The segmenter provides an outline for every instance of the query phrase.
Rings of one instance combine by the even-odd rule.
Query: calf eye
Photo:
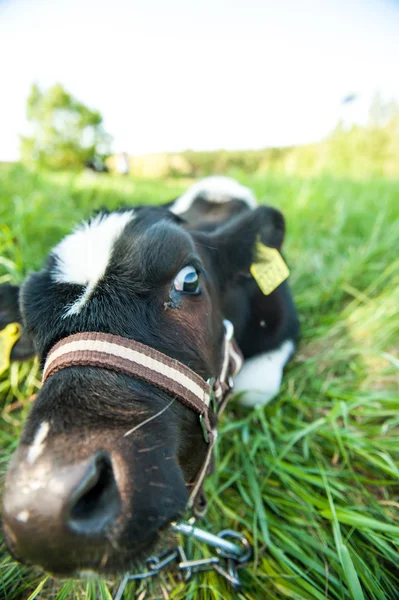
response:
[[[175,290],[183,292],[190,294],[200,294],[199,277],[197,270],[191,265],[185,267],[179,272],[174,281],[174,286]]]

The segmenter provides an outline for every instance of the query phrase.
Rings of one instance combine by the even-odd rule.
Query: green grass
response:
[[[161,598],[209,600],[222,598],[320,600],[399,599],[399,253],[399,184],[378,179],[364,182],[338,181],[326,178],[310,180],[240,176],[241,181],[251,186],[261,200],[281,208],[287,217],[288,231],[285,251],[292,270],[291,282],[301,318],[303,335],[297,354],[286,372],[281,395],[267,407],[247,412],[231,403],[221,423],[216,472],[207,482],[209,512],[201,525],[214,532],[231,527],[247,535],[255,547],[254,561],[241,571],[243,591],[235,594],[213,573],[200,575],[185,586],[168,573],[160,581],[129,588],[124,598],[151,598],[162,592]],[[2,167],[0,173],[0,282],[20,282],[29,270],[39,268],[47,251],[77,222],[98,207],[168,200],[186,187],[182,181],[137,181],[115,177],[30,174],[20,167]],[[39,573],[17,565],[2,548],[0,552],[0,598],[18,600],[55,598],[81,600],[109,599],[115,587],[111,582],[54,582]],[[14,448],[38,382],[34,364],[14,365],[0,380],[1,407],[0,465],[3,472]]]

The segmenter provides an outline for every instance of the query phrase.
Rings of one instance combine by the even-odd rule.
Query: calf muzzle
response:
[[[92,556],[94,547],[98,550],[108,545],[108,534],[121,511],[121,501],[110,458],[104,451],[99,451],[87,460],[75,464],[56,467],[49,458],[45,456],[32,465],[27,461],[20,462],[15,469],[11,466],[7,479],[3,510],[3,523],[7,541],[14,554],[18,557],[23,557],[26,562],[39,565],[50,571],[62,571],[65,557],[69,557],[73,564],[84,562],[86,552]],[[71,563],[67,561],[68,571]]]

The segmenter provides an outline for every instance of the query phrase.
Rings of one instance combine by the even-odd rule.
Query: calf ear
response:
[[[248,274],[250,266],[256,257],[256,242],[260,240],[264,245],[281,250],[285,232],[285,221],[281,212],[271,207],[262,206],[252,211],[248,211],[230,221],[210,234],[196,234],[196,239],[211,255],[212,267],[222,287],[239,274]]]
[[[0,286],[0,334],[10,323],[19,323],[21,334],[12,346],[10,357],[11,361],[21,361],[29,359],[35,355],[35,351],[31,337],[25,331],[22,324],[22,320],[19,308],[19,286],[4,284]]]

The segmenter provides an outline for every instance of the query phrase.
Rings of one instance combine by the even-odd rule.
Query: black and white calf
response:
[[[284,366],[293,352],[298,332],[298,320],[287,282],[281,284],[269,295],[264,295],[249,272],[259,240],[268,247],[280,250],[284,239],[284,218],[278,210],[258,205],[251,191],[229,178],[211,177],[198,182],[177,200],[165,206],[143,206],[97,215],[62,240],[49,256],[44,269],[29,276],[20,290],[19,299],[25,337],[31,339],[42,366],[53,345],[77,332],[101,332],[135,340],[185,364],[206,381],[220,373],[224,318],[233,322],[236,339],[246,360],[235,384],[244,405],[265,404],[278,393]],[[171,541],[170,523],[184,514],[189,494],[208,448],[197,415],[162,389],[123,373],[92,366],[71,366],[54,374],[43,386],[29,414],[19,446],[9,466],[3,501],[3,524],[7,545],[16,558],[57,574],[75,576],[85,571],[108,572],[127,571],[146,555]]]
[[[240,394],[239,403],[248,406],[266,404],[278,394],[282,380],[283,368],[293,354],[298,333],[298,323],[295,310],[287,283],[283,282],[274,293],[268,296],[264,296],[248,272],[239,272],[233,286],[227,290],[223,300],[223,309],[226,315],[234,324],[236,338],[246,360],[234,383],[235,392]],[[169,207],[171,211],[189,223],[189,228],[211,231],[240,214],[257,208],[257,200],[250,189],[227,177],[213,176],[201,180],[192,186]],[[283,216],[279,212],[268,209],[273,212],[270,225],[268,244],[280,250],[284,239],[285,227]],[[240,240],[236,239],[237,247],[231,251],[238,253]]]

